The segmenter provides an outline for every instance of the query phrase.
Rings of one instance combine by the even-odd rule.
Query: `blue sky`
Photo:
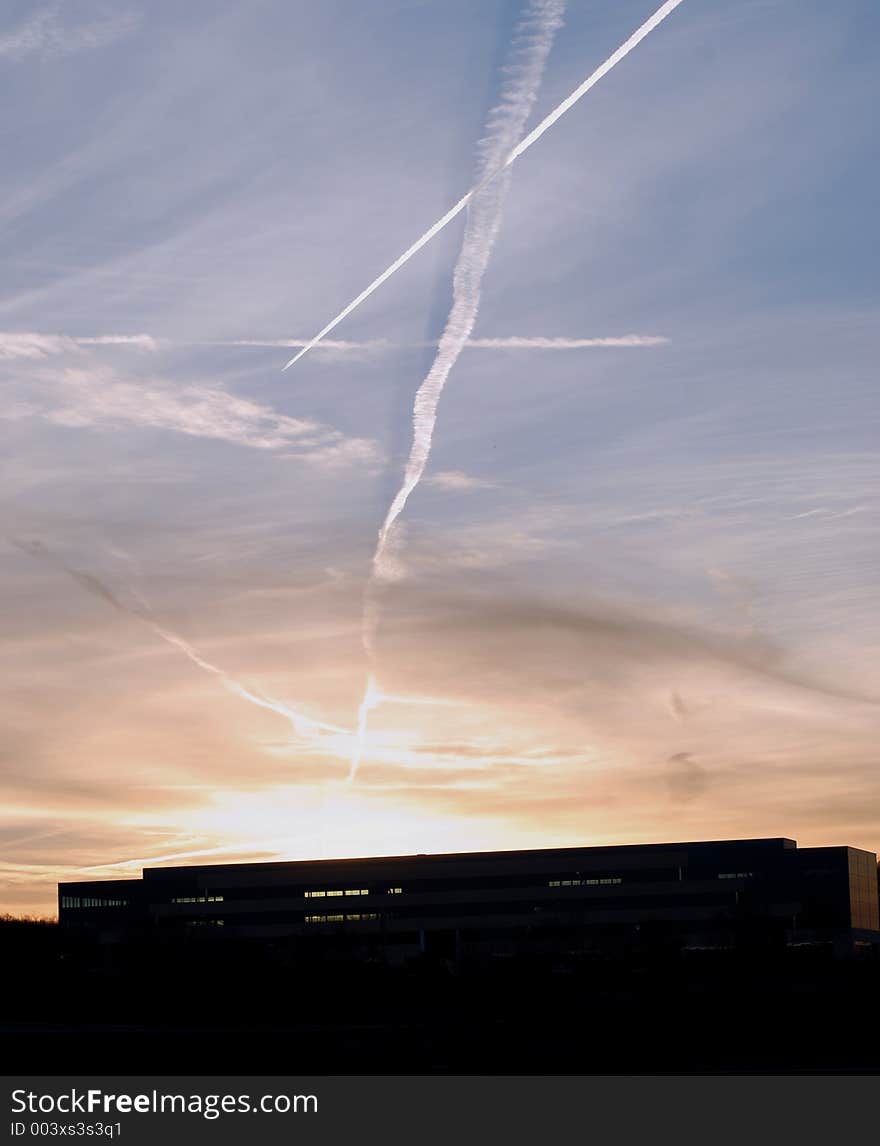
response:
[[[7,3],[1,21],[0,378],[3,388],[2,694],[8,810],[0,826],[5,905],[50,907],[53,880],[83,869],[183,854],[309,855],[770,834],[877,848],[877,667],[878,347],[874,227],[877,6],[855,0],[834,8],[807,0],[687,1],[514,165],[499,235],[485,276],[474,338],[532,340],[532,345],[465,348],[445,388],[428,472],[408,504],[396,542],[401,579],[384,590],[378,668],[384,693],[357,784],[349,789],[347,735],[317,743],[230,692],[150,629],[151,618],[232,677],[322,721],[351,730],[365,681],[359,615],[375,539],[409,450],[411,405],[446,320],[464,220],[455,221],[332,333],[346,348],[318,347],[286,374],[283,341],[309,338],[468,188],[520,6],[506,2],[108,3]],[[554,42],[530,124],[548,112],[652,12],[653,2],[575,0]],[[546,349],[533,340],[619,339],[633,334],[645,345]],[[116,608],[65,569],[97,577],[131,612]],[[36,558],[13,542],[45,546]]]

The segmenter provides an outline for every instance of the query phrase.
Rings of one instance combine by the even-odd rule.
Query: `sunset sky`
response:
[[[446,321],[466,216],[453,222],[290,371],[284,362],[472,185],[489,112],[498,100],[521,0],[271,0],[171,3],[9,0],[0,17],[0,355],[2,458],[0,713],[0,911],[53,913],[57,880],[137,874],[147,864],[784,835],[808,844],[880,847],[880,691],[877,199],[878,6],[868,0],[687,0],[514,165],[473,333],[443,391],[430,460],[392,538],[393,575],[377,586],[376,687],[360,768],[348,783],[367,668],[361,614],[375,543],[410,449],[412,406]],[[548,57],[528,127],[548,113],[648,17],[660,0],[570,0]]]

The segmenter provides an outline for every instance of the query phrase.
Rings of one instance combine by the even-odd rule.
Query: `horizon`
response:
[[[555,848],[530,848],[469,851],[380,854],[263,861],[246,860],[232,864],[219,862],[215,863],[179,865],[170,864],[154,868],[143,867],[139,875],[103,879],[99,878],[59,883],[59,895],[61,887],[89,882],[119,882],[143,880],[148,871],[195,871],[223,867],[263,866],[333,864],[341,862],[366,863],[376,860],[405,860],[439,858],[472,858],[482,856],[499,856],[541,854],[587,850],[594,851],[632,849],[706,846],[710,847],[723,844],[782,843],[795,845],[792,850],[811,850],[816,847],[845,848],[849,850],[861,850],[877,859],[877,852],[857,848],[844,844],[831,844],[809,845],[802,849],[798,841],[786,836],[744,837],[709,840],[672,840],[633,844],[619,843],[595,847],[591,845],[571,845]]]

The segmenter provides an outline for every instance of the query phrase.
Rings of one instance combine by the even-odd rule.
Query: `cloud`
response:
[[[65,336],[40,334],[27,332],[1,332],[0,337],[0,360],[23,359],[37,360],[46,358],[76,348],[73,340]]]
[[[141,24],[141,15],[135,12],[120,12],[92,22],[77,25],[63,23],[59,16],[59,5],[53,4],[35,13],[24,23],[0,40],[0,57],[18,60],[35,54],[45,59],[55,60],[84,51],[95,50],[109,45],[133,33]]]
[[[682,801],[689,801],[702,794],[706,786],[707,780],[705,771],[699,763],[693,759],[692,754],[688,752],[679,752],[668,756],[667,764],[672,766],[668,776],[668,782],[671,794]]]
[[[533,0],[522,16],[510,48],[499,99],[488,115],[486,133],[478,147],[478,185],[469,208],[462,241],[453,272],[453,299],[432,365],[415,394],[412,415],[412,440],[401,483],[389,507],[379,533],[373,560],[372,577],[380,581],[384,574],[384,553],[389,537],[412,492],[420,482],[431,453],[440,400],[445,384],[474,328],[481,301],[483,279],[499,232],[511,175],[499,167],[523,129],[540,90],[545,66],[556,32],[561,25],[563,6],[558,0]],[[365,648],[370,648],[371,611],[365,606]],[[306,350],[302,351],[287,364],[292,365]],[[320,340],[327,328],[313,341]]]
[[[106,345],[119,346],[131,346],[142,349],[153,351],[158,349],[158,341],[148,334],[136,334],[134,335],[104,335],[88,337],[79,337],[74,340],[78,346],[102,346]]]
[[[87,592],[97,597],[116,611],[144,624],[161,639],[182,653],[190,662],[219,680],[228,691],[254,705],[274,712],[290,721],[297,735],[309,735],[315,732],[345,733],[343,729],[315,720],[283,703],[247,688],[224,670],[209,662],[196,651],[190,643],[158,622],[146,600],[139,593],[137,606],[127,604],[98,577],[91,573],[71,567],[55,556],[38,540],[28,542],[10,538],[10,543],[36,559],[46,561],[52,568],[69,576]]]
[[[609,348],[643,348],[669,344],[670,338],[663,336],[628,334],[629,335],[585,338],[553,337],[555,338],[514,336],[470,339],[467,343],[467,348],[515,350],[567,350]]]
[[[460,577],[466,570],[474,573],[504,570],[570,549],[576,542],[565,534],[567,516],[542,507],[537,510],[521,509],[512,515],[464,524],[457,523],[451,528],[439,526],[417,530],[413,525],[404,536],[401,522],[392,537],[396,576],[391,579]],[[456,485],[454,478],[452,483],[440,487],[452,492],[466,492],[468,487]]]
[[[383,627],[381,653],[390,701],[376,706],[358,788],[344,790],[348,740],[337,755],[320,757],[280,734],[272,714],[244,704],[218,703],[214,687],[105,609],[76,615],[63,608],[64,588],[32,597],[45,602],[46,648],[12,648],[6,655],[24,682],[2,698],[3,727],[26,729],[27,740],[7,740],[7,859],[24,866],[14,877],[22,903],[36,903],[38,882],[50,905],[55,869],[201,852],[213,863],[238,848],[246,860],[279,836],[278,850],[306,855],[472,849],[492,838],[509,847],[766,834],[813,835],[807,842],[870,843],[871,823],[854,830],[876,803],[876,707],[824,692],[821,684],[788,671],[781,650],[771,655],[727,634],[702,632],[646,603],[642,612],[592,601],[571,610],[527,595],[508,600],[495,579],[482,593],[431,594],[422,586],[398,588]],[[315,604],[288,610],[280,633],[276,601],[246,612],[216,607],[202,580],[192,585],[200,604],[185,612],[193,640],[274,695],[308,695],[310,710],[346,719],[361,680],[350,652],[358,629],[355,597],[346,632],[328,642]],[[437,815],[449,816],[459,835],[426,832]],[[669,718],[673,691],[688,709],[686,722]],[[387,831],[423,832],[417,847]],[[168,612],[182,617],[185,597],[177,590]],[[67,834],[16,841],[65,827]],[[321,696],[313,687],[322,680],[333,686]]]
[[[157,340],[146,334],[122,335],[105,335],[82,337],[32,332],[0,332],[0,360],[26,359],[35,360],[45,359],[65,353],[75,352],[81,346],[129,346],[154,352],[158,347]]]
[[[153,351],[166,341],[145,333],[84,336],[0,331],[0,358],[40,358],[71,351],[84,346],[124,346]],[[464,349],[518,351],[568,351],[589,349],[648,348],[669,344],[669,337],[656,335],[628,334],[624,335],[581,338],[569,337],[511,336],[468,339]],[[361,356],[402,349],[428,349],[438,346],[437,341],[399,342],[381,338],[368,340],[324,340],[314,348],[326,360],[342,356]],[[279,349],[301,348],[308,344],[304,339],[235,339],[209,343],[216,347]]]
[[[465,338],[461,350],[488,351],[583,351],[606,350],[641,350],[646,347],[668,345],[671,339],[664,335],[609,335],[592,338],[546,338],[539,335],[506,335],[499,338]],[[373,354],[384,351],[403,350],[431,350],[439,342],[395,342],[387,338],[371,338],[359,343],[355,340],[324,338],[313,347],[313,351],[324,351],[324,358],[329,358],[331,351],[340,354]],[[213,343],[217,346],[252,346],[293,350],[311,345],[303,338],[238,338],[230,342]]]
[[[352,438],[318,421],[290,417],[261,404],[236,396],[219,387],[204,384],[177,386],[160,379],[134,380],[102,366],[77,366],[42,372],[27,380],[34,391],[23,404],[18,398],[5,410],[0,410],[0,418],[18,418],[37,415],[54,424],[74,428],[127,426],[168,431],[262,450],[282,452],[283,456],[305,459],[322,468],[356,466],[371,468],[380,462],[379,448],[370,439]],[[53,351],[38,344],[32,346],[32,356],[40,358]]]
[[[670,340],[667,336],[632,334],[579,338],[573,337],[513,336],[469,338],[462,344],[465,349],[505,350],[539,350],[556,351],[611,348],[646,348],[669,344]],[[400,348],[432,348],[438,345],[437,341],[400,343],[385,339],[376,339],[363,341],[341,340],[324,340],[315,346],[315,350],[346,352],[359,352],[385,350]],[[281,340],[236,340],[216,344],[227,346],[278,348],[302,348],[309,345],[308,341],[300,339]]]
[[[371,697],[375,689],[374,640],[380,612],[374,588],[381,582],[398,577],[398,565],[392,552],[390,562],[385,553],[394,541],[395,526],[409,498],[421,480],[431,452],[440,398],[450,373],[473,330],[480,304],[482,283],[501,224],[503,209],[509,183],[509,171],[493,184],[499,162],[523,129],[538,93],[555,35],[562,22],[563,0],[531,0],[519,22],[509,50],[499,99],[488,115],[486,133],[478,146],[478,172],[481,179],[469,208],[462,241],[453,272],[453,299],[432,364],[415,394],[412,413],[412,439],[402,481],[387,510],[374,551],[370,579],[365,590],[361,639],[371,668],[359,712],[358,747],[353,758],[350,778],[354,781],[364,743]],[[316,343],[357,305],[357,299],[315,337]],[[307,351],[305,347],[284,366],[285,370]]]
[[[569,95],[513,146],[516,135],[525,126],[539,89],[544,67],[556,32],[562,24],[562,0],[532,0],[518,26],[509,59],[503,70],[506,74],[500,98],[489,114],[486,137],[480,142],[481,158],[478,181],[472,188],[284,365],[285,371],[317,344],[461,212],[467,207],[469,214],[465,235],[480,235],[491,249],[493,237],[485,228],[493,213],[490,209],[479,224],[474,225],[474,215],[497,198],[500,205],[511,165],[624,58],[683,1],[668,0]],[[463,283],[466,268],[478,286],[482,275],[480,250],[469,251],[467,264],[457,266]],[[449,346],[448,337],[455,310],[454,305],[440,347],[439,360]],[[468,330],[456,340],[460,344],[470,334]]]
[[[347,437],[335,431],[328,431],[328,436],[325,444],[318,444],[309,449],[306,455],[310,464],[326,470],[349,468],[374,469],[380,464],[382,456],[379,448],[373,440],[364,438]],[[294,454],[290,456],[304,456]]]
[[[660,669],[666,685],[657,696],[656,710],[665,725],[675,728],[669,720],[669,693],[676,693],[680,711],[694,710],[687,691],[704,690],[700,674],[738,675],[742,694],[767,712],[798,712],[805,695],[817,714],[822,704],[850,706],[852,722],[857,711],[875,721],[880,710],[880,699],[870,688],[850,689],[799,670],[788,662],[782,649],[765,640],[700,629],[660,613],[593,601],[580,608],[512,595],[497,599],[497,588],[454,593],[413,584],[396,588],[394,612],[386,615],[382,643],[393,663],[399,664],[409,689],[432,696],[439,690],[425,679],[434,664],[444,663],[448,681],[455,681],[456,693],[466,695],[480,680],[484,698],[491,694],[493,681],[510,678],[514,694],[522,695],[523,682],[531,680],[530,695],[535,701],[557,689],[567,696],[576,681],[579,704],[583,687],[595,691],[597,709],[625,703],[624,677],[642,687],[643,681]],[[420,667],[419,659],[428,645],[433,655]]]
[[[790,516],[790,520],[794,520],[819,517],[826,519],[831,519],[844,518],[867,512],[871,512],[871,506],[860,504],[840,510],[835,510],[825,507],[820,507],[795,514]]]
[[[460,470],[451,470],[447,471],[437,471],[424,479],[424,484],[441,490],[453,492],[464,492],[474,490],[495,488],[495,483],[469,475]]]
[[[347,351],[360,352],[392,348],[395,344],[385,339],[374,339],[361,341],[343,340],[324,340],[321,344],[321,348],[326,351]],[[236,347],[279,348],[301,348],[308,345],[307,340],[301,339],[236,339],[238,340],[219,341],[213,345]]]

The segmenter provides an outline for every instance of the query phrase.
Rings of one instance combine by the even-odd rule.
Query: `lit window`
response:
[[[327,897],[342,897],[344,893],[342,890],[327,890]]]
[[[386,890],[386,894],[402,894],[403,890],[401,887],[391,887]]]
[[[548,887],[575,887],[588,886],[611,885],[618,885],[622,883],[622,877],[603,877],[601,878],[558,880],[552,880],[548,882]]]
[[[753,878],[754,874],[753,872],[728,872],[724,873],[719,873],[717,878],[722,879],[742,879]]]
[[[359,913],[355,914],[305,915],[305,923],[310,924],[336,923],[347,922],[356,922],[374,920],[379,918],[378,913]]]
[[[346,889],[344,893],[347,896],[363,896],[369,894],[369,889]]]

